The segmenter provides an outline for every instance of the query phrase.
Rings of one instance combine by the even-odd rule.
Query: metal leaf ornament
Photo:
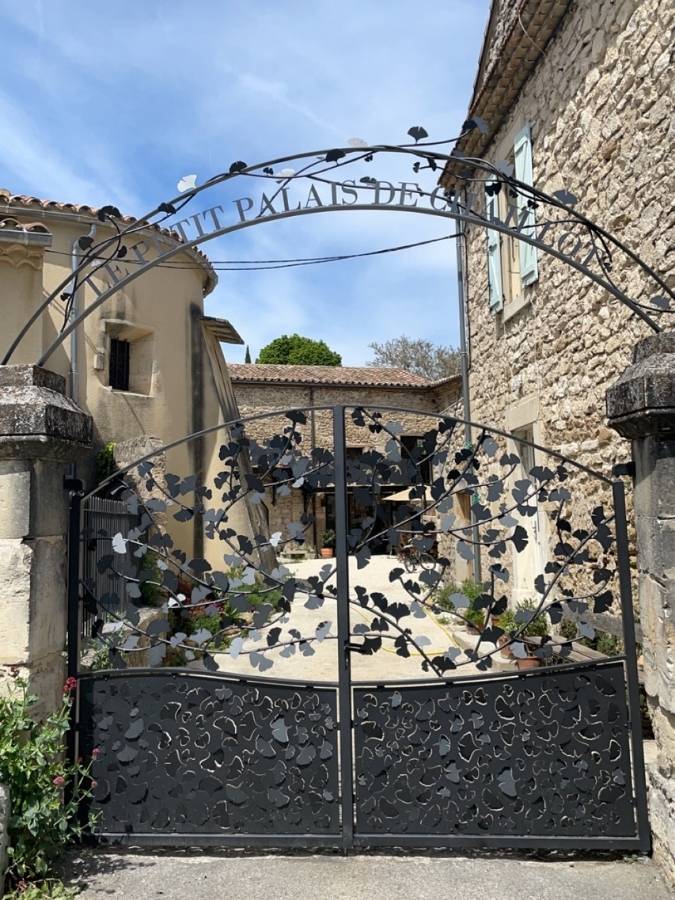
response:
[[[194,189],[196,186],[197,178],[197,174],[192,174],[181,177],[177,184],[177,190],[181,193]]]
[[[414,139],[415,143],[428,137],[428,133],[423,126],[418,125],[416,126],[412,126],[407,132],[408,135]]]

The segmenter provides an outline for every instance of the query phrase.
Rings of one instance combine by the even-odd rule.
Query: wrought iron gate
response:
[[[196,434],[138,461],[85,496],[72,484],[70,559],[69,669],[79,683],[73,752],[93,760],[95,831],[103,839],[148,844],[263,846],[485,846],[649,849],[636,659],[623,485],[544,448],[533,446],[534,464],[525,469],[509,434],[479,426],[473,446],[465,446],[457,419],[408,410],[338,406],[270,413]],[[83,513],[102,492],[125,504],[130,526],[112,534]],[[199,458],[212,460],[205,472],[169,473],[190,441],[202,441]],[[336,551],[324,562],[296,559],[303,547],[316,544],[321,529]],[[269,533],[251,534],[246,511],[252,503],[266,506]],[[534,518],[547,562],[541,572],[529,571]],[[306,446],[310,434],[324,434],[329,423],[334,437],[324,445]],[[480,581],[465,579],[467,567],[481,570]]]

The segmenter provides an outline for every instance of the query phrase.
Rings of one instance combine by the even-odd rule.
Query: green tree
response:
[[[448,346],[436,345],[425,339],[411,339],[404,335],[381,343],[368,344],[374,355],[367,365],[378,367],[398,367],[433,380],[441,379],[457,374],[460,367],[460,355],[458,350]]]
[[[268,364],[308,365],[341,366],[342,361],[341,355],[329,348],[325,342],[294,334],[280,336],[261,349],[255,363]]]

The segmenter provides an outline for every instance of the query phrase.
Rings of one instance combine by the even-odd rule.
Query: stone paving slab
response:
[[[653,862],[642,858],[611,861],[537,861],[521,858],[360,855],[347,857],[332,855],[292,856],[120,855],[95,852],[69,860],[66,874],[73,884],[85,885],[80,900],[106,900],[113,897],[128,900],[200,900],[207,897],[216,900],[281,900],[302,897],[312,900],[399,900],[453,897],[459,900],[632,900],[667,900],[674,896],[662,880]]]

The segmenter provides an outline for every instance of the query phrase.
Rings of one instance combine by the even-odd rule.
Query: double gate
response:
[[[203,432],[140,460],[87,495],[73,489],[71,506],[69,668],[79,681],[72,752],[93,762],[93,829],[101,839],[146,844],[328,847],[419,846],[649,849],[626,520],[622,485],[541,447],[533,447],[534,465],[525,468],[510,435],[479,426],[469,447],[457,419],[406,410],[339,406],[271,413]],[[89,516],[92,498],[104,494],[125,505],[130,524],[113,534]],[[191,442],[202,442],[196,458],[212,460],[203,472],[172,473]],[[298,559],[301,550],[324,543],[335,550],[328,560]],[[269,527],[263,536],[250,528],[252,505],[263,505]],[[309,435],[324,434],[330,423],[334,440],[312,447]],[[376,555],[382,546],[397,548],[397,555]],[[533,571],[531,562],[544,556],[544,571]],[[544,545],[532,554],[534,534]]]

